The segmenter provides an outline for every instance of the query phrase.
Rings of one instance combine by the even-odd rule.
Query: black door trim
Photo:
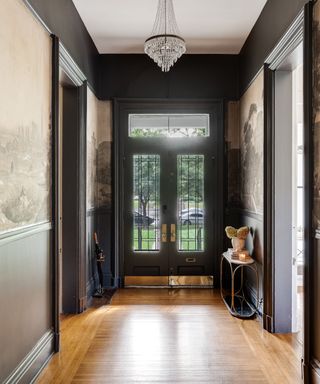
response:
[[[59,302],[59,280],[63,277],[59,276],[60,264],[59,252],[61,245],[59,239],[60,221],[59,219],[61,215],[60,209],[59,192],[60,185],[59,162],[59,155],[62,150],[59,145],[59,72],[62,67],[68,76],[79,89],[78,112],[79,130],[79,136],[77,154],[79,161],[79,180],[77,196],[75,196],[75,200],[79,203],[79,222],[77,226],[78,232],[79,256],[76,262],[77,268],[73,272],[77,277],[77,292],[78,312],[82,312],[84,301],[83,297],[86,296],[86,246],[85,242],[86,226],[86,147],[86,97],[87,85],[85,77],[59,40],[58,36],[52,35],[52,112],[51,116],[52,132],[52,214],[53,232],[51,245],[52,253],[52,322],[55,340],[54,341],[54,351],[58,352],[60,348],[60,322],[59,317],[60,313]]]
[[[313,119],[313,104],[312,100],[313,92],[313,2],[310,2],[305,5],[304,12],[304,50],[303,54],[304,64],[304,128],[305,126],[304,135],[305,153],[306,153],[304,166],[305,188],[305,254],[304,277],[304,347],[303,366],[304,382],[309,384],[313,363],[311,358],[312,354],[311,331],[311,326],[313,294],[312,283],[313,279],[312,274],[314,263],[314,244],[312,215],[313,209],[313,195],[314,191],[313,187],[314,179]]]
[[[63,255],[63,275],[64,285],[68,287],[68,312],[73,313],[81,313],[86,309],[87,305],[86,278],[86,255],[87,249],[86,244],[87,240],[86,223],[86,177],[87,119],[87,81],[85,76],[75,62],[63,45],[59,43],[59,70],[62,70],[72,82],[72,87],[75,92],[73,104],[74,112],[74,117],[70,116],[67,120],[69,125],[69,130],[64,131],[64,139],[69,138],[70,142],[74,144],[73,152],[69,152],[63,143],[63,148],[59,149],[64,152],[64,160],[70,155],[69,164],[65,169],[65,162],[63,162],[64,178],[73,166],[76,173],[70,172],[66,180],[73,180],[66,188],[62,184],[63,200],[67,201],[66,197],[75,202],[70,206],[66,205],[67,209],[67,219],[74,218],[68,226],[67,230],[63,229],[63,243],[65,248],[70,248],[66,259]],[[73,276],[73,279],[69,279],[68,276]],[[57,222],[58,227],[61,222]]]
[[[58,352],[60,348],[60,331],[59,308],[59,236],[59,184],[59,41],[58,37],[52,35],[52,111],[51,115],[52,135],[52,223],[53,223],[51,247],[52,257],[52,320],[54,336],[54,352]]]
[[[220,112],[218,119],[218,126],[222,128],[217,131],[218,138],[217,153],[217,158],[214,160],[217,161],[218,180],[222,181],[218,184],[217,199],[219,202],[216,213],[217,233],[212,234],[216,237],[216,242],[218,246],[216,259],[217,263],[214,270],[219,271],[218,264],[219,256],[223,250],[224,201],[225,191],[225,186],[223,182],[223,178],[225,166],[224,149],[224,106],[223,101],[219,100],[205,99],[169,99],[115,99],[113,104],[114,106],[114,122],[113,131],[114,151],[113,155],[114,173],[114,218],[115,222],[114,235],[114,253],[115,257],[114,284],[119,287],[124,287],[123,257],[121,227],[121,223],[123,219],[122,214],[122,182],[121,184],[122,176],[123,160],[121,147],[122,143],[121,138],[121,133],[119,127],[121,114],[124,108],[134,104],[139,104],[139,108],[143,109],[145,107],[156,104],[160,107],[171,106],[186,108],[189,106],[201,106],[213,104],[218,105]],[[217,276],[216,284],[219,284],[219,276]]]
[[[310,352],[310,311],[312,298],[310,289],[312,260],[313,252],[312,223],[313,189],[312,111],[312,11],[313,5],[310,1],[299,14],[296,19],[266,61],[264,67],[264,187],[264,263],[263,267],[264,279],[264,284],[263,288],[264,294],[263,327],[270,332],[274,332],[274,299],[275,291],[274,248],[274,180],[275,164],[274,160],[275,150],[275,140],[274,131],[275,127],[274,110],[274,94],[275,88],[274,71],[284,58],[303,41],[304,77],[304,129],[305,151],[304,167],[305,175],[305,248],[304,283],[304,339],[303,374],[305,383],[309,382]]]

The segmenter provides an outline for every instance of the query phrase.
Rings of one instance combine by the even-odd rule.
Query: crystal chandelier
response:
[[[184,39],[179,36],[179,31],[174,12],[172,0],[159,0],[157,13],[151,37],[145,41],[144,50],[147,55],[155,61],[164,72],[168,72],[175,63],[186,51],[186,47]]]

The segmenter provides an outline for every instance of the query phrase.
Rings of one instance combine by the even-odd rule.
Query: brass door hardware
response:
[[[163,243],[167,242],[167,224],[162,224],[161,229],[161,240]]]
[[[172,242],[176,242],[176,226],[175,224],[171,224],[170,228],[171,226],[170,241]]]

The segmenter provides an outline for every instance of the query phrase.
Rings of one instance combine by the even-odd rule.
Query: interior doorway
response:
[[[220,226],[222,221],[223,211],[222,197],[223,193],[222,171],[223,141],[222,108],[221,103],[174,103],[157,103],[153,102],[124,106],[119,116],[120,148],[121,167],[120,172],[120,235],[121,275],[124,286],[212,286],[216,284],[217,274],[216,266],[222,243],[219,233],[223,233]]]
[[[292,332],[298,333],[298,339],[302,344],[303,338],[303,315],[304,311],[303,304],[304,279],[303,277],[305,260],[304,259],[304,195],[305,191],[304,182],[304,136],[303,107],[303,65],[302,54],[295,64],[295,68],[293,68],[292,73],[293,118],[292,125]],[[302,46],[298,49],[302,50]]]
[[[264,68],[265,123],[264,128],[264,289],[263,327],[270,332],[291,333],[296,334],[301,355],[301,373],[305,383],[309,382],[310,346],[312,341],[310,337],[310,317],[312,292],[310,286],[312,279],[312,272],[311,268],[313,260],[312,205],[313,156],[312,95],[313,78],[312,71],[312,4],[308,2],[266,60]]]
[[[303,167],[304,161],[303,124],[303,46],[301,42],[276,68],[274,74],[274,181],[274,256],[275,270],[274,331],[282,333],[295,332],[300,335],[302,330],[303,306],[302,297],[303,293],[304,239],[304,182]]]

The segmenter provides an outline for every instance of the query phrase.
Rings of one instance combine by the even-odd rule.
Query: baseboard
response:
[[[263,328],[269,332],[272,333],[274,332],[273,327],[273,323],[272,318],[268,315],[264,313],[263,314],[262,316],[263,320]]]
[[[84,296],[79,298],[79,313],[80,313],[84,312],[87,308],[87,296]]]
[[[53,354],[54,352],[54,335],[51,329],[43,336],[31,351],[6,380],[5,380],[3,384],[27,384],[34,383],[39,374]]]
[[[310,364],[310,372],[311,384],[320,384],[320,363],[318,360],[314,359],[313,358]]]

